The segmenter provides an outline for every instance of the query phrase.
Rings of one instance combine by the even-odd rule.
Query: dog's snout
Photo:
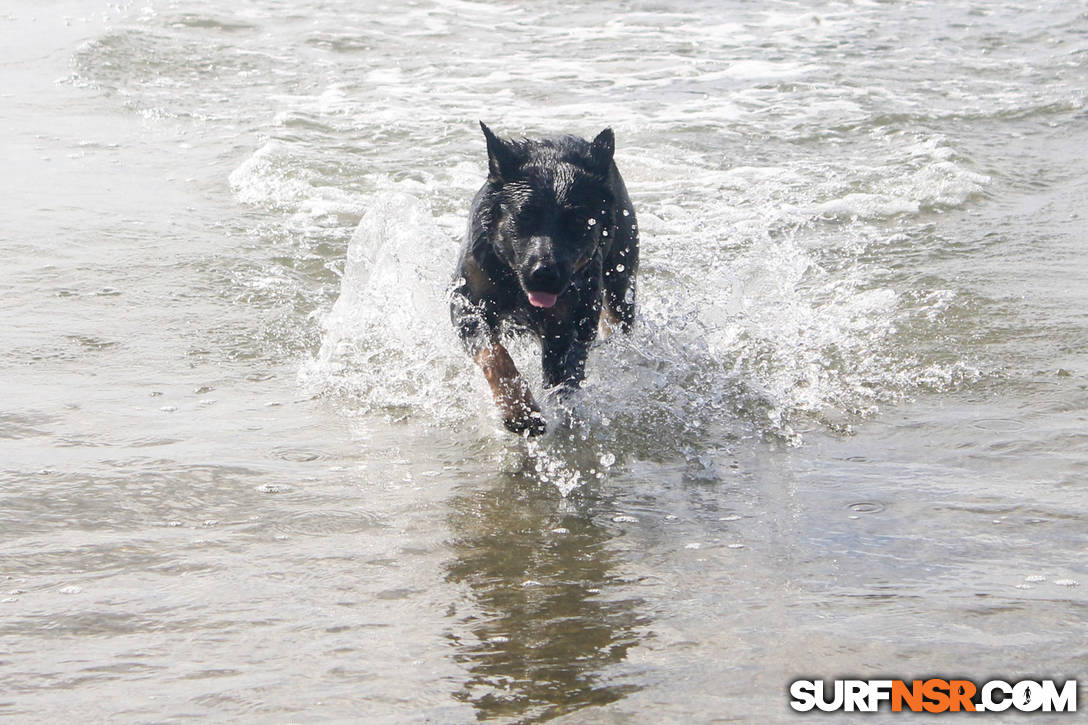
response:
[[[559,270],[556,266],[544,263],[538,263],[531,269],[526,281],[528,286],[533,289],[546,290],[551,290],[556,287],[560,280],[560,274]]]

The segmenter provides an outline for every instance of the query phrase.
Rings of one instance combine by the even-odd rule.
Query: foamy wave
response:
[[[812,213],[819,216],[872,219],[903,214],[917,214],[922,206],[917,200],[876,194],[853,193],[838,199],[814,205],[811,209]]]
[[[242,203],[269,207],[276,210],[292,212],[307,217],[318,217],[336,214],[361,214],[363,209],[363,198],[335,186],[321,184],[319,178],[292,151],[289,145],[281,141],[273,140],[263,145],[229,175],[229,183],[237,199]]]
[[[807,211],[817,216],[863,219],[877,219],[904,214],[917,214],[924,211],[943,210],[960,207],[983,192],[990,181],[989,177],[972,171],[955,162],[955,152],[943,144],[939,138],[905,147],[898,156],[893,167],[872,171],[871,190],[850,193],[838,198],[813,204]]]

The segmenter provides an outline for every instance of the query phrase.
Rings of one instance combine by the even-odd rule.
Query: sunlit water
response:
[[[1088,677],[1088,263],[1084,253],[1088,175],[1088,15],[1080,3],[676,2],[518,3],[430,0],[406,4],[303,0],[97,2],[11,0],[0,14],[0,135],[4,150],[0,348],[0,717],[20,722],[174,722],[766,722],[788,721],[787,684],[798,677]],[[595,347],[572,424],[528,443],[501,430],[483,381],[452,336],[444,299],[471,197],[486,172],[478,118],[505,135],[616,130],[618,162],[637,208],[643,245],[638,328]],[[513,349],[533,383],[540,379],[533,346]]]

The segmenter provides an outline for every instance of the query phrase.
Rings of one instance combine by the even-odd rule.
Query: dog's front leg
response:
[[[517,369],[513,360],[502,344],[495,342],[479,348],[474,357],[475,362],[480,366],[490,386],[494,400],[500,411],[505,427],[510,431],[521,434],[536,435],[545,432],[545,425],[539,407],[534,400],[528,385]]]
[[[570,397],[580,386],[585,374],[585,365],[588,352],[588,343],[570,335],[565,337],[552,335],[544,339],[542,346],[542,364],[544,380],[549,398],[559,404],[552,409],[559,417],[559,425],[570,426],[574,421],[574,412]]]
[[[567,317],[555,320],[544,332],[542,339],[542,370],[546,387],[553,390],[561,399],[578,388],[584,379],[589,346],[596,338],[599,319],[601,315],[600,287],[591,280],[581,295],[581,301],[572,307]]]
[[[589,341],[584,341],[576,336],[549,335],[542,342],[542,369],[546,388],[555,389],[559,396],[563,397],[579,387],[584,378]]]
[[[498,340],[498,320],[492,308],[485,301],[470,302],[471,289],[464,276],[452,290],[450,305],[451,320],[464,347],[483,372],[491,390],[493,398],[500,411],[505,427],[515,433],[537,435],[545,431],[544,420],[525,380],[520,374],[508,352]]]

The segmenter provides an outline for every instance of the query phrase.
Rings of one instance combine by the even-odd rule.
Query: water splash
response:
[[[838,431],[943,374],[954,377],[951,367],[905,355],[895,341],[904,323],[925,324],[916,300],[905,300],[857,260],[867,248],[862,242],[830,251],[813,245],[817,221],[775,234],[765,231],[707,259],[707,250],[718,229],[703,229],[681,210],[667,210],[672,219],[652,221],[640,279],[640,317],[633,333],[600,340],[591,351],[584,388],[562,406],[540,389],[539,351],[533,340],[514,339],[508,347],[542,404],[551,429],[545,437],[524,443],[501,431],[482,378],[462,350],[449,324],[446,293],[457,244],[440,230],[427,203],[407,193],[386,192],[373,196],[349,246],[338,300],[324,318],[321,350],[301,368],[300,380],[313,390],[340,398],[353,415],[382,415],[392,422],[410,418],[453,429],[470,429],[499,445],[491,451],[516,451],[506,466],[555,485],[564,494],[634,459],[683,459],[698,476],[715,477],[713,451],[743,439],[777,439],[792,445],[802,444],[801,430],[814,422]],[[948,296],[936,295],[922,306],[931,317],[935,306],[950,304]]]
[[[322,322],[323,336],[319,353],[302,368],[301,379],[306,386],[347,397],[360,413],[384,413],[398,419],[407,416],[420,416],[439,423],[452,424],[465,422],[470,391],[474,388],[469,362],[456,342],[448,320],[446,290],[457,247],[437,230],[427,204],[408,194],[389,192],[372,197],[348,249],[339,298]]]

